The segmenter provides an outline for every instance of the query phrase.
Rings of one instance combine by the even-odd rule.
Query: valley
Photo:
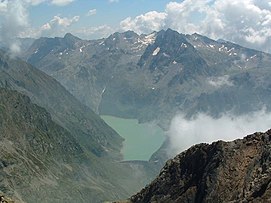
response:
[[[89,203],[97,203],[126,199],[125,202],[151,203],[200,202],[266,202],[270,200],[271,177],[270,152],[271,132],[255,133],[241,139],[239,132],[244,129],[255,132],[262,126],[269,128],[271,120],[271,45],[271,6],[267,1],[245,1],[249,9],[246,13],[257,11],[255,15],[237,14],[233,24],[242,22],[243,30],[225,28],[232,13],[241,9],[231,9],[229,1],[193,1],[167,2],[166,7],[161,8],[161,1],[150,2],[122,0],[90,1],[64,0],[0,0],[0,202],[2,195],[19,203]],[[182,22],[188,5],[192,6],[187,12],[193,13],[192,19]],[[205,18],[205,26],[198,29],[193,23],[201,18]],[[246,9],[246,5],[239,0],[231,5]],[[147,13],[138,16],[136,5],[141,7],[140,11],[152,9]],[[258,19],[257,26],[252,29],[247,21],[254,22],[252,17]],[[113,27],[116,17],[127,17]],[[261,43],[269,44],[268,49],[259,48]],[[233,142],[216,141],[228,138]],[[233,34],[223,35],[222,29]],[[258,28],[266,25],[265,29],[257,32]],[[212,23],[213,18],[222,18]],[[263,36],[268,32],[268,40]],[[225,12],[221,16],[216,12]]]
[[[263,109],[269,113],[271,109],[270,101],[271,97],[270,90],[271,84],[269,79],[271,75],[270,69],[271,55],[263,52],[243,47],[237,44],[226,41],[217,41],[195,33],[190,35],[179,33],[171,29],[167,29],[149,34],[138,34],[132,31],[112,33],[108,38],[93,40],[83,40],[69,33],[62,37],[51,38],[45,37],[37,39],[21,57],[26,61],[52,77],[60,83],[77,99],[88,108],[100,115],[108,115],[101,118],[124,139],[118,147],[119,153],[115,153],[118,159],[125,167],[125,171],[134,173],[132,178],[128,180],[121,178],[119,182],[128,185],[135,179],[143,181],[130,190],[135,192],[139,185],[143,185],[157,175],[168,159],[176,155],[170,151],[171,147],[170,138],[161,134],[169,130],[173,118],[180,113],[188,120],[192,119],[199,114],[203,113],[215,119],[221,118],[225,113],[237,117],[259,111]],[[153,127],[149,128],[148,123],[154,123],[160,126],[153,129],[160,129],[153,136],[147,136]],[[92,152],[101,156],[109,150],[103,145]],[[101,140],[97,139],[97,143],[106,142],[107,138]],[[184,139],[193,139],[192,135]],[[110,165],[115,170],[115,166]]]

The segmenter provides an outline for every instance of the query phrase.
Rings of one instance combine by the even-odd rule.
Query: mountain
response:
[[[255,202],[270,202],[271,196],[271,160],[271,129],[265,133],[255,133],[244,138],[229,142],[220,141],[209,144],[202,144],[196,145],[185,151],[167,162],[156,179],[138,193],[130,198],[130,200],[125,202],[145,203],[154,202],[161,202],[165,203],[174,202]]]
[[[106,114],[129,118],[138,118],[140,122],[157,121],[163,128],[167,129],[170,121],[177,111],[183,112],[188,118],[200,112],[208,113],[217,118],[226,111],[237,115],[265,108],[270,111],[270,81],[269,83],[271,55],[259,51],[246,48],[230,42],[213,40],[199,34],[185,35],[169,29],[147,35],[138,35],[131,31],[120,33],[115,33],[104,39],[85,41],[72,36],[77,40],[68,40],[66,36],[62,38],[43,38],[36,40],[24,55],[26,60],[55,78],[62,84],[76,97],[86,105],[101,114]],[[73,45],[68,46],[67,40]]]
[[[5,89],[0,89],[0,120],[1,124],[0,131],[1,136],[0,140],[1,150],[0,154],[1,178],[0,190],[22,201],[31,202],[40,202],[45,198],[50,202],[58,198],[67,201],[72,198],[72,194],[66,196],[62,194],[68,187],[71,192],[73,186],[78,187],[78,183],[75,179],[78,169],[77,165],[85,159],[83,150],[69,132],[52,121],[49,113],[42,108],[30,102],[29,98],[17,92]],[[67,176],[74,177],[69,180]],[[64,180],[71,183],[61,182]],[[50,194],[50,198],[45,197]],[[74,157],[78,157],[75,161]]]
[[[111,67],[112,65],[125,64],[133,57],[136,62],[139,56],[144,49],[141,50],[141,46],[145,47],[144,43],[151,39],[140,37],[136,34],[132,32],[128,32],[123,34],[117,32],[106,39],[91,41],[82,40],[70,34],[65,35],[64,38],[41,38],[35,41],[26,53],[25,56],[28,62],[34,65],[55,78],[63,84],[68,90],[85,104],[94,110],[97,111],[99,104],[108,82],[116,75],[115,70],[116,68]]]
[[[82,104],[76,99],[62,86],[55,80],[32,66],[19,59],[13,58],[3,52],[0,52],[0,87],[18,90],[20,92],[29,96],[32,101],[45,108],[50,112],[53,118],[57,123],[66,128],[79,140],[82,145],[91,151],[97,156],[118,156],[122,145],[122,138],[108,126],[104,122],[104,121],[91,110]],[[120,157],[115,157],[119,159]]]
[[[54,79],[27,63],[17,58],[10,57],[7,53],[0,51],[0,87],[2,87],[0,96],[1,100],[0,129],[2,148],[0,155],[1,167],[0,179],[1,179],[0,191],[8,196],[28,202],[37,202],[37,198],[40,198],[38,202],[66,202],[70,201],[85,202],[91,199],[91,202],[99,202],[128,196],[148,182],[155,174],[154,166],[147,162],[122,162],[121,148],[123,139],[90,109],[82,104]],[[130,182],[127,177],[131,177],[134,181]]]
[[[75,40],[71,40],[72,47],[67,45],[67,35],[63,38],[43,38],[36,40],[24,55],[24,59],[58,80],[64,87],[83,103],[101,115],[111,115],[124,118],[135,118],[142,122],[155,122],[166,131],[169,127],[170,123],[176,112],[181,113],[188,119],[199,113],[204,113],[216,118],[226,113],[234,115],[240,115],[264,109],[270,112],[271,88],[271,83],[269,79],[271,75],[271,54],[243,47],[237,44],[220,40],[216,41],[198,34],[187,35],[168,29],[146,35],[139,35],[131,31],[120,33],[115,33],[104,39],[94,40],[81,40],[74,36]],[[164,160],[157,165],[162,166],[169,157],[167,151],[167,140],[160,149],[152,156],[151,161],[158,163],[157,160]]]

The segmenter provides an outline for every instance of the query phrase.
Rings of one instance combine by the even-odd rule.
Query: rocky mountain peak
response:
[[[75,36],[70,33],[66,33],[64,37],[64,39],[69,40],[82,40],[80,38]]]
[[[189,42],[184,34],[181,34],[176,31],[169,29],[163,30],[157,33],[157,36],[155,42],[147,47],[144,53],[141,57],[138,63],[139,66],[148,68],[152,72],[159,70],[164,75],[168,73],[169,69],[179,73],[174,79],[177,83],[181,82],[189,77],[194,77],[205,74],[212,70],[208,70],[207,65],[204,60],[199,54],[192,44]]]
[[[67,33],[62,40],[61,38],[60,41],[61,42],[62,42],[64,47],[72,49],[76,49],[76,43],[81,42],[79,41],[83,41],[81,39],[75,36],[70,33]]]
[[[248,136],[243,139],[239,139],[231,142],[218,141],[211,144],[202,144],[196,145],[178,155],[173,159],[169,160],[161,171],[159,176],[149,185],[138,193],[130,198],[131,202],[141,203],[152,202],[161,202],[165,203],[170,202],[269,202],[271,197],[271,129],[265,133],[256,133]]]

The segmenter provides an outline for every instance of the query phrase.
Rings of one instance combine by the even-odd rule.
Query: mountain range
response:
[[[213,40],[199,34],[185,35],[169,29],[140,35],[130,31],[112,34],[107,38],[95,40],[83,40],[69,33],[63,37],[32,39],[21,39],[23,51],[19,58],[9,55],[7,51],[0,51],[0,145],[2,146],[0,154],[0,192],[21,202],[95,202],[126,198],[143,187],[152,180],[169,157],[167,149],[169,142],[168,138],[158,151],[153,154],[149,161],[124,161],[121,152],[123,139],[96,114],[111,115],[124,118],[135,118],[142,122],[155,122],[166,131],[176,112],[181,112],[189,119],[201,112],[217,117],[228,112],[236,116],[263,109],[270,111],[271,88],[270,75],[271,54],[246,48],[230,42]],[[229,144],[222,142],[217,144],[196,146],[168,162],[163,171],[170,176],[169,168],[175,171],[175,165],[181,159],[198,161],[197,154],[202,155],[206,165],[209,161],[208,151],[214,148],[218,154]],[[198,191],[188,178],[184,185],[189,193],[184,193],[188,199],[198,198],[194,191]],[[130,199],[134,201],[151,198],[160,200],[160,193],[147,194],[143,191]],[[168,179],[162,180],[160,185],[167,184]],[[169,194],[168,202],[175,201]],[[236,147],[244,146],[236,141]],[[227,155],[233,152],[224,151]],[[182,195],[176,193],[176,198]],[[266,140],[266,133],[262,139]],[[238,160],[243,158],[238,156]]]
[[[142,122],[155,122],[166,131],[168,130],[172,119],[177,113],[181,113],[188,119],[192,118],[201,112],[217,118],[225,114],[237,116],[260,110],[270,111],[271,89],[270,74],[271,54],[243,47],[237,44],[222,40],[214,40],[198,34],[182,34],[170,29],[147,34],[139,35],[132,31],[121,33],[114,33],[107,38],[95,40],[83,40],[69,33],[62,38],[38,38],[21,57],[25,60],[59,81],[68,91],[84,104],[100,115],[111,115],[124,118],[135,118]],[[169,157],[167,150],[169,141],[167,139],[159,150],[152,156],[151,161],[158,161],[160,168],[164,163]]]
[[[178,111],[184,113],[188,118],[200,112],[206,113],[217,117],[226,112],[238,115],[264,108],[270,111],[270,90],[271,84],[269,83],[271,55],[259,51],[246,48],[233,43],[219,40],[215,41],[199,34],[185,35],[169,29],[147,35],[139,35],[131,31],[120,33],[115,33],[104,39],[94,40],[82,40],[70,34],[66,34],[63,38],[41,38],[35,41],[23,55],[25,60],[56,79],[79,100],[99,114],[106,114],[129,118],[137,118],[140,122],[157,121],[164,129],[168,128],[169,121]]]

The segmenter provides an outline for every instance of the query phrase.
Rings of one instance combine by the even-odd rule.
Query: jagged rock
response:
[[[248,136],[243,139],[239,139],[231,142],[218,141],[211,144],[202,144],[196,145],[178,155],[173,159],[169,160],[161,171],[159,176],[153,182],[138,193],[130,198],[131,202],[139,203],[158,202],[168,203],[177,202],[258,202],[271,202],[271,129],[265,133],[256,133]]]
[[[2,194],[0,194],[0,203],[15,203],[15,201],[14,201]],[[19,203],[18,201],[17,203]]]

